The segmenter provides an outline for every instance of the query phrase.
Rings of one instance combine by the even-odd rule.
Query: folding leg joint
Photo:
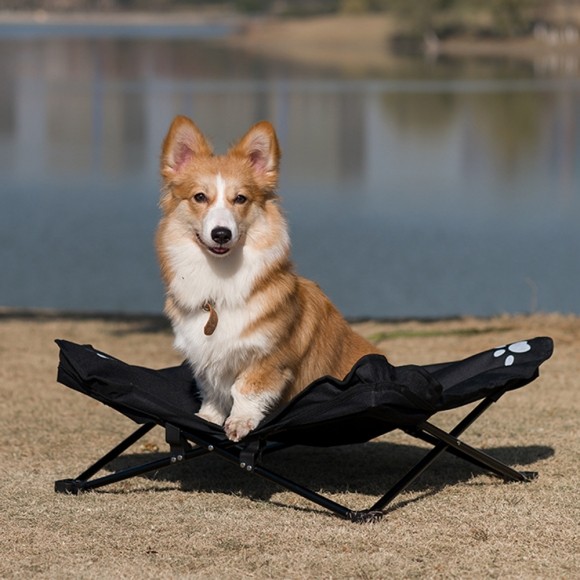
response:
[[[239,454],[240,464],[240,468],[250,472],[254,469],[261,456],[263,445],[262,441],[256,440],[245,445]]]
[[[171,458],[171,462],[175,463],[184,459],[186,454],[191,448],[191,446],[179,428],[171,424],[167,423],[165,426],[166,434],[166,441],[170,446]]]

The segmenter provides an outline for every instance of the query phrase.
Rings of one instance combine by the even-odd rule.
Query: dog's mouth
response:
[[[210,246],[204,242],[199,234],[195,234],[200,245],[212,254],[219,256],[223,256],[230,252],[231,248],[221,244],[215,245]]]
[[[208,247],[208,250],[212,253],[216,255],[223,255],[227,254],[230,250],[231,249],[223,246],[217,246],[215,247]]]

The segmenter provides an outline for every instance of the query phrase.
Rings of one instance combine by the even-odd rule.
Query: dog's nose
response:
[[[219,244],[225,244],[229,242],[232,238],[232,234],[231,230],[225,227],[215,227],[211,232],[211,236],[213,241]]]

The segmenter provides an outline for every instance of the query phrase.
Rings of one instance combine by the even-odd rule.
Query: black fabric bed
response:
[[[356,521],[376,520],[383,515],[385,507],[435,460],[443,451],[451,452],[490,472],[511,481],[528,481],[536,477],[534,473],[520,472],[459,440],[460,434],[493,403],[508,391],[520,388],[537,378],[540,365],[552,355],[553,345],[551,338],[540,337],[495,348],[459,361],[423,366],[393,366],[382,355],[363,356],[343,381],[328,376],[320,378],[278,411],[267,417],[240,443],[234,444],[226,438],[223,429],[196,416],[200,401],[190,368],[186,365],[157,370],[128,364],[92,347],[59,340],[60,358],[58,381],[115,409],[141,425],[136,431],[76,478],[56,481],[56,491],[74,494],[146,473],[212,452],[246,470],[275,482],[343,517]],[[368,510],[353,511],[265,468],[264,456],[285,446],[300,445],[324,447],[365,442],[395,429],[401,429],[411,435],[432,444],[433,448],[420,462]],[[99,477],[94,476],[156,425],[165,429],[170,450],[164,459]],[[480,401],[449,434],[428,421],[435,413],[471,404]]]

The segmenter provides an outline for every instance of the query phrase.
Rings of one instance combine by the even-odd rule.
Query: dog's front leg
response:
[[[247,370],[238,377],[232,388],[233,405],[231,413],[225,422],[224,427],[227,437],[231,440],[237,442],[244,438],[251,431],[255,429],[268,412],[278,403],[282,395],[292,378],[292,373],[287,369],[260,368]]]
[[[204,400],[199,411],[196,415],[205,420],[219,425],[223,425],[226,417],[227,416],[222,410],[214,401],[210,400]]]
[[[232,407],[232,399],[229,387],[230,381],[224,380],[221,388],[217,386],[208,387],[205,377],[199,376],[196,377],[202,401],[200,409],[196,414],[203,419],[212,423],[223,426],[225,421],[229,414]]]

